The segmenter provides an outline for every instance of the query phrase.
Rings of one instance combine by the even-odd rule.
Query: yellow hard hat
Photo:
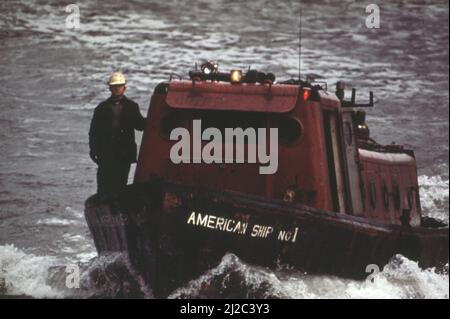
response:
[[[111,76],[108,82],[108,85],[122,85],[126,83],[126,80],[124,76],[121,72],[114,72]]]

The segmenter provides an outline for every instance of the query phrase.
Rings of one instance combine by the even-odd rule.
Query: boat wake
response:
[[[360,281],[343,279],[339,277],[307,274],[281,266],[276,271],[247,264],[232,254],[226,254],[218,266],[206,272],[198,278],[177,289],[170,294],[169,298],[449,298],[449,287],[448,264],[442,269],[421,269],[417,263],[399,255],[395,256],[387,266],[369,281]],[[66,284],[68,265],[73,265],[75,260],[81,260],[78,253],[75,258],[35,255],[8,244],[0,246],[0,298],[10,297],[27,298],[153,298],[152,289],[145,284],[124,255],[117,253],[91,258],[84,258],[76,264],[80,270],[80,288],[68,288]],[[438,176],[421,175],[419,179],[422,209],[425,214],[448,223],[449,187],[448,179]],[[82,213],[77,211],[77,216],[82,223]],[[77,241],[74,245],[74,251],[81,244]],[[85,252],[86,257],[96,254]]]
[[[449,298],[449,287],[448,264],[442,269],[422,269],[414,262],[400,255],[395,256],[382,271],[365,281],[352,280],[326,275],[311,275],[281,266],[275,270],[249,265],[233,254],[226,254],[219,265],[171,293],[168,298],[280,298],[284,299],[345,298],[399,298],[403,299],[416,298]],[[64,260],[59,260],[53,257],[28,254],[10,245],[0,246],[0,298],[132,298],[153,298],[152,289],[145,284],[141,276],[137,273],[124,255],[117,253],[96,257],[85,263],[80,263],[80,280],[79,287],[67,288],[67,266],[63,264]]]
[[[0,246],[0,298],[8,297],[13,298],[145,298],[149,299],[153,297],[151,289],[147,287],[140,276],[133,268],[125,255],[118,253],[104,255],[93,258],[87,262],[74,264],[70,263],[66,264],[66,260],[48,256],[37,256],[26,253],[12,245]],[[74,277],[74,265],[77,270]],[[75,284],[73,278],[77,281]]]
[[[430,269],[423,270],[414,262],[400,255],[394,256],[381,272],[365,281],[350,280],[332,276],[318,276],[281,268],[277,271],[273,271],[263,268],[248,265],[233,254],[226,254],[218,266],[184,286],[179,288],[171,294],[169,298],[266,298],[301,299],[330,298],[343,299],[352,298],[369,299],[374,298],[378,299],[385,298],[393,299],[426,298],[449,298],[448,263],[442,270]]]
[[[48,256],[36,256],[32,254],[28,254],[12,245],[0,246],[0,298],[7,296],[22,298],[62,298],[62,292],[47,283],[48,271],[51,267],[57,265],[58,261],[56,258]]]

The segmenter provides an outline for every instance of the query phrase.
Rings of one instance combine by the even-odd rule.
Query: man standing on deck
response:
[[[126,80],[123,74],[119,72],[114,72],[108,82],[109,88],[112,94],[108,99],[102,102],[95,108],[89,131],[90,158],[98,165],[97,178],[97,194],[110,195],[118,192],[127,184],[128,176],[131,164],[136,162],[137,152],[137,147],[135,141],[134,129],[142,131],[144,129],[145,121],[140,112],[138,104],[124,96]]]

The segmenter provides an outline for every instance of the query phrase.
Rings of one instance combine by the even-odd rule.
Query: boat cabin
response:
[[[159,84],[152,95],[135,175],[135,183],[143,183],[157,176],[169,181],[191,185],[200,185],[222,190],[229,190],[258,195],[268,199],[278,199],[302,204],[323,210],[354,215],[391,224],[419,226],[421,214],[415,157],[413,152],[397,145],[382,146],[371,139],[361,106],[355,103],[354,90],[351,101],[345,101],[342,86],[338,83],[336,92],[329,92],[325,85],[292,80],[276,84],[274,75],[249,70],[245,75],[237,69],[225,74],[202,67],[202,71],[191,71],[189,80],[175,79]]]

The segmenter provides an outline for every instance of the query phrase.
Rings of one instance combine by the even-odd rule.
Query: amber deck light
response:
[[[242,78],[242,71],[240,70],[231,70],[230,75],[230,82],[233,83],[240,83]]]

